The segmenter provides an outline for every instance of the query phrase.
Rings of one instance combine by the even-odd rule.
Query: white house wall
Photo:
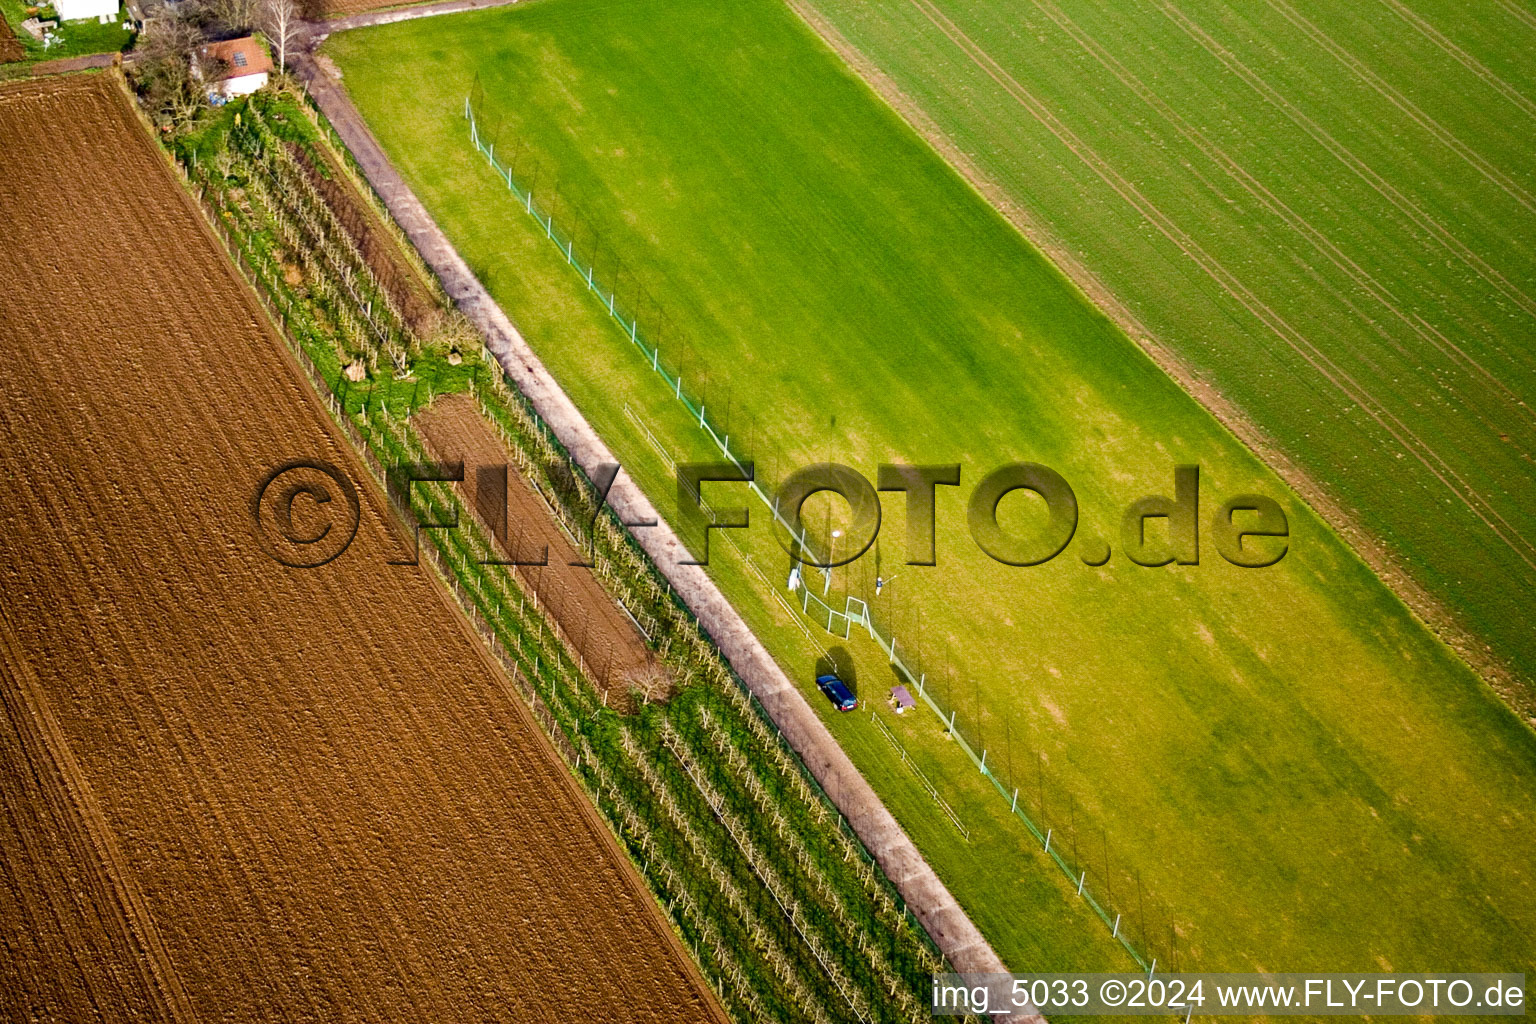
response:
[[[120,4],[119,0],[56,0],[54,5],[60,19],[64,21],[89,18],[99,18],[104,15],[116,17]]]
[[[226,79],[221,85],[224,95],[229,96],[245,95],[257,91],[267,82],[268,75],[265,71]]]

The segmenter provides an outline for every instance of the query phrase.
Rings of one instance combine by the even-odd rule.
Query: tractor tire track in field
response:
[[[9,657],[0,657],[0,763],[9,769],[0,773],[0,919],[19,922],[4,938],[5,957],[0,963],[0,1003],[11,1011],[5,1019],[23,1019],[23,1006],[32,1019],[60,1020],[62,1006],[90,1007],[74,1019],[116,1024],[119,1020],[168,1021],[163,994],[157,988],[123,914],[123,909],[83,823],[21,701]],[[73,899],[58,899],[59,893],[75,894]]]
[[[1190,38],[1246,83],[1418,226],[1438,240],[1445,248],[1527,313],[1536,317],[1536,301],[1511,282],[1435,219],[1424,211],[1296,106],[1168,0],[1161,0],[1157,7]]]
[[[84,867],[101,871],[118,914],[109,916],[117,918],[125,933],[126,944],[136,954],[129,959],[141,972],[164,1020],[188,1024],[198,1020],[169,956],[150,910],[86,777],[71,751],[68,739],[49,707],[48,698],[9,622],[4,609],[0,607],[0,702],[20,737],[33,773],[44,789],[56,791],[61,819],[77,821],[86,838],[94,863]]]
[[[1426,20],[1398,0],[1380,0],[1384,4],[1421,35],[1531,117],[1536,119],[1536,102],[1534,102],[1440,32]]]
[[[1338,43],[1327,33],[1284,0],[1267,0],[1268,4],[1360,79],[1495,185],[1527,209],[1536,212],[1536,199],[1516,182],[1489,162]]]
[[[1306,219],[1300,215],[1217,144],[1205,136],[1076,23],[1051,0],[1034,0],[1036,6],[1123,84],[1163,118],[1267,210],[1283,221],[1380,305],[1453,363],[1474,372],[1506,399],[1507,411],[1536,425],[1536,412],[1522,403],[1518,395],[1488,369],[1417,314],[1409,315],[1396,296]],[[1512,429],[1493,422],[1481,414],[1478,403],[1448,385],[1447,390],[1458,397],[1495,434]],[[1413,358],[1375,318],[1358,317],[1404,357]],[[1348,298],[1340,295],[1340,300],[1358,313]],[[1271,0],[1272,5],[1284,0]]]
[[[1531,29],[1536,30],[1536,15],[1522,8],[1512,0],[1494,0],[1498,5],[1508,13],[1522,22]]]
[[[1326,380],[1357,405],[1472,511],[1484,525],[1530,567],[1536,570],[1536,547],[1505,521],[1483,495],[1466,483],[1440,456],[1348,374],[1254,294],[1101,157],[928,0],[911,0],[912,4],[966,55],[1160,232]]]

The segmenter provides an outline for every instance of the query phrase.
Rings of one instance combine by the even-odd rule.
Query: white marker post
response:
[[[831,532],[832,543],[829,558],[829,562],[825,570],[825,578],[823,596],[827,596],[829,592],[832,575],[832,563],[835,562],[835,555],[836,541],[842,536],[842,531],[836,529]]]

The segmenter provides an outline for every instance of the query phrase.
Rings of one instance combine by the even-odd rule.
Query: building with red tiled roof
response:
[[[226,98],[250,94],[265,85],[273,65],[265,48],[252,36],[207,44],[200,52],[206,65],[217,67],[218,71],[209,73],[209,95]]]

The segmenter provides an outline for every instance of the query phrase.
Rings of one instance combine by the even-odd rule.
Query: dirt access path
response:
[[[525,0],[443,0],[406,6],[390,6],[390,0],[310,0],[317,10],[306,13],[313,20],[308,23],[311,37],[323,38],[324,34],[373,25],[506,5],[521,2]]]
[[[518,565],[513,570],[523,585],[557,623],[598,683],[607,690],[607,704],[625,711],[630,707],[629,688],[655,682],[649,675],[660,671],[632,619],[615,601],[590,569],[580,564],[587,558],[560,527],[544,499],[510,461],[510,455],[472,397],[463,394],[442,396],[414,418],[433,456],[440,462],[463,462],[464,481],[456,485],[467,507],[479,510],[487,497],[480,485],[480,472],[502,470],[505,474],[486,483],[501,487],[505,521],[495,524],[482,514],[481,521],[493,533],[504,557],[521,562],[546,561],[544,565]],[[659,686],[653,697],[665,694]]]
[[[386,505],[109,74],[29,80],[0,88],[0,475],[9,485],[0,513],[0,962],[0,1020],[303,1021],[725,1021],[658,908],[503,674],[429,568],[387,564],[402,551]],[[321,568],[295,570],[272,560],[257,537],[251,503],[271,469],[294,459],[324,460],[355,484],[359,505],[357,539]]]
[[[622,472],[609,493],[609,502],[625,522],[657,521],[662,525],[633,533],[760,701],[861,838],[945,956],[959,971],[1003,973],[1007,968],[794,685],[701,567],[684,564],[691,557],[639,488]],[[600,465],[618,462],[473,273],[390,162],[337,79],[308,51],[296,57],[294,67],[390,212],[453,299],[486,339],[487,347],[578,463],[590,476]],[[443,14],[462,8],[451,2],[412,10]],[[320,42],[328,26],[315,26],[310,45]]]

